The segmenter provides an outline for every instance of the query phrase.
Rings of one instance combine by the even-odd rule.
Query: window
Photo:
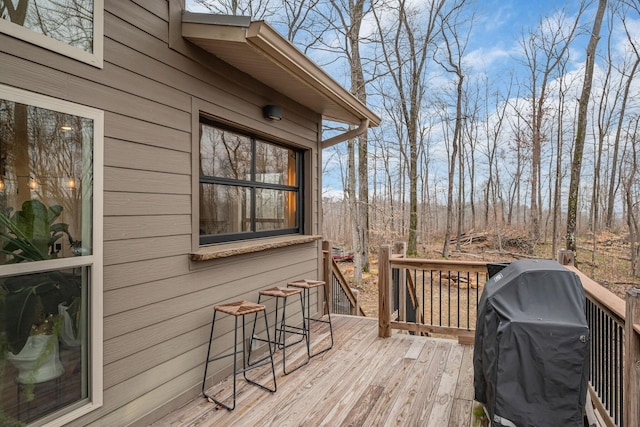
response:
[[[63,423],[101,404],[101,363],[102,221],[101,205],[102,183],[102,134],[103,112],[0,85],[0,326],[0,364],[5,368],[0,380],[0,415],[19,424],[42,420]]]
[[[0,31],[12,36],[102,68],[103,34],[103,0],[0,0]]]
[[[301,233],[301,173],[302,153],[298,151],[218,125],[202,118],[200,122],[199,224],[201,245],[230,241],[287,234]]]

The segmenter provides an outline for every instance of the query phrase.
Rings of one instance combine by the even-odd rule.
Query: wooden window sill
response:
[[[198,250],[189,254],[190,260],[196,262],[206,261],[216,259],[245,254],[253,253],[262,251],[313,242],[324,238],[320,235],[299,235],[293,236],[289,235],[263,239],[242,241],[202,247]]]

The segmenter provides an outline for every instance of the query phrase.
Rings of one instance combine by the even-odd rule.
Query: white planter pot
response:
[[[19,370],[17,382],[22,384],[39,383],[48,381],[56,378],[60,376],[64,373],[64,368],[61,363],[59,356],[59,346],[57,337],[50,335],[38,335],[29,337],[23,349],[16,355],[10,352],[7,353],[7,359]],[[43,360],[39,360],[42,354],[46,351],[47,343],[51,340],[53,344],[45,356]]]

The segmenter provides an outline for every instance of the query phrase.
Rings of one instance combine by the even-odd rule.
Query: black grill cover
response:
[[[523,260],[511,263],[487,282],[479,302],[474,351],[474,377],[475,399],[485,405],[494,426],[522,427],[531,426],[582,426],[588,379],[588,343],[589,331],[585,316],[585,296],[578,276],[552,260]]]

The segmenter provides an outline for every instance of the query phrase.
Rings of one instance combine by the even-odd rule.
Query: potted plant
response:
[[[47,271],[7,278],[1,282],[5,297],[5,330],[8,350],[7,359],[19,368],[18,383],[31,384],[47,381],[62,375],[64,369],[60,362],[58,352],[58,337],[62,328],[62,321],[59,306],[64,305],[77,308],[81,290],[80,282],[76,276],[58,271]],[[0,231],[0,239],[5,242],[0,252],[8,256],[5,264],[52,259],[57,257],[56,242],[66,235],[71,246],[77,244],[69,234],[68,224],[56,222],[62,212],[62,206],[47,207],[40,200],[30,200],[23,203],[22,209],[11,214],[11,209],[5,212],[0,212],[0,225],[7,231]],[[69,317],[77,317],[76,312]]]

